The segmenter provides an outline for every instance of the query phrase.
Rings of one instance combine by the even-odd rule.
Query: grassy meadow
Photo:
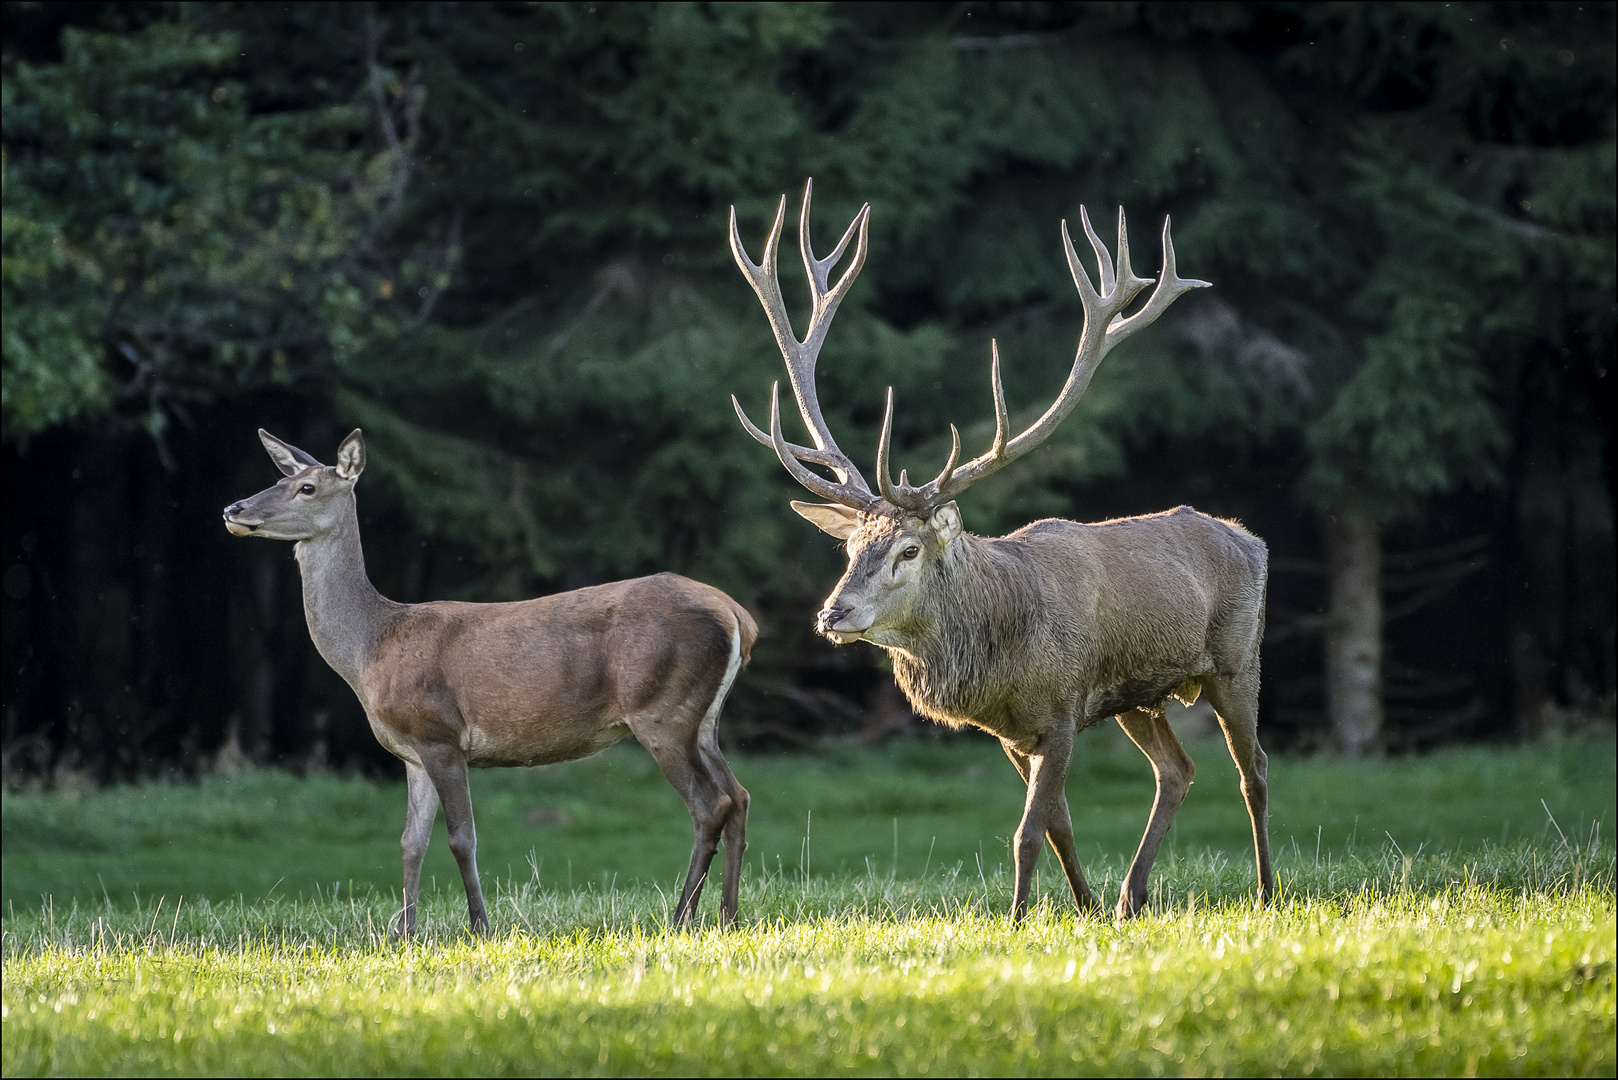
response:
[[[1325,1073],[1611,1075],[1615,1070],[1614,740],[1605,737],[1356,763],[1323,758],[1272,758],[1272,827],[1283,900],[1268,911],[1253,910],[1250,845],[1233,767],[1216,739],[1187,740],[1201,771],[1158,864],[1150,913],[1127,924],[1076,917],[1047,853],[1034,915],[1010,927],[1008,837],[1020,812],[1022,786],[993,743],[971,739],[732,761],[754,797],[740,927],[724,933],[707,921],[687,934],[666,926],[691,837],[685,811],[644,753],[630,745],[572,766],[474,775],[481,855],[495,933],[485,941],[464,935],[465,903],[439,828],[426,882],[423,936],[407,946],[383,932],[396,906],[403,786],[254,771],[199,783],[4,795],[3,1073],[381,1073],[1134,1074]],[[1112,898],[1152,798],[1149,765],[1114,729],[1085,734],[1068,788],[1088,874]]]

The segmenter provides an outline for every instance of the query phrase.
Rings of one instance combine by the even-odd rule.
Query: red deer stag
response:
[[[1143,307],[1125,317],[1125,308],[1150,283],[1131,270],[1123,211],[1119,212],[1116,266],[1081,208],[1081,221],[1097,259],[1102,287],[1098,294],[1062,223],[1062,241],[1086,317],[1071,372],[1056,401],[1024,432],[1010,436],[997,349],[992,350],[991,385],[997,431],[987,452],[961,465],[959,432],[941,473],[920,487],[890,480],[889,455],[895,400],[890,386],[876,461],[876,494],[832,438],[818,403],[814,370],[829,324],[865,261],[870,207],[866,204],[827,259],[814,257],[809,238],[810,187],[805,187],[798,238],[813,297],[808,333],[801,342],[793,334],[776,274],[785,209],[783,196],[759,265],[745,254],[731,209],[731,253],[762,302],[785,360],[792,390],[814,446],[793,445],[782,436],[778,382],[772,390],[768,433],[756,427],[732,398],[746,431],[774,451],[795,480],[831,504],[791,503],[800,515],[845,543],[849,567],[819,612],[816,629],[838,644],[864,639],[889,651],[898,683],[917,712],[950,726],[977,726],[996,736],[1028,787],[1025,809],[1016,837],[1013,918],[1025,915],[1035,861],[1048,839],[1081,908],[1099,909],[1078,863],[1064,787],[1077,732],[1112,715],[1151,762],[1156,778],[1156,797],[1146,831],[1122,887],[1117,909],[1126,918],[1141,909],[1156,852],[1191,783],[1194,767],[1163,716],[1169,696],[1189,703],[1205,690],[1218,714],[1252,821],[1261,902],[1274,895],[1267,831],[1266,758],[1256,735],[1259,662],[1267,572],[1266,546],[1239,525],[1183,507],[1163,513],[1092,524],[1046,519],[994,540],[965,533],[955,496],[1038,446],[1072,410],[1107,351],[1157,318],[1181,293],[1207,283],[1178,278],[1168,222],[1163,225],[1163,274]],[[857,233],[852,262],[833,288],[828,275]]]
[[[748,658],[758,630],[748,611],[718,589],[672,574],[662,574],[513,603],[396,603],[381,596],[367,578],[353,490],[366,462],[361,431],[355,430],[342,442],[333,468],[260,429],[259,437],[285,479],[223,512],[231,534],[296,541],[307,623],[318,652],[358,695],[376,739],[407,766],[408,811],[402,840],[404,905],[397,925],[406,937],[414,931],[421,867],[439,804],[443,804],[449,842],[465,884],[472,930],[485,933],[489,927],[476,864],[476,839],[467,767],[530,766],[587,757],[632,734],[644,745],[689,807],[695,826],[695,846],[674,919],[683,926],[691,921],[721,836],[726,843],[720,919],[728,925],[736,916],[749,795],[729,770],[717,742],[718,717],[735,677]]]

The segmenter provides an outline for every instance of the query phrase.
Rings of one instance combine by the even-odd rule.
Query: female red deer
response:
[[[259,437],[285,478],[265,491],[224,509],[225,524],[232,534],[296,541],[308,625],[319,654],[355,689],[377,740],[407,766],[408,811],[402,839],[404,902],[398,926],[407,937],[414,930],[421,868],[439,803],[443,804],[450,845],[464,881],[472,930],[485,933],[488,923],[476,865],[476,839],[467,767],[529,766],[583,758],[634,734],[688,804],[696,829],[695,846],[674,919],[683,926],[692,919],[721,836],[726,846],[720,917],[727,925],[736,918],[749,795],[728,768],[716,740],[719,711],[758,633],[747,611],[720,590],[676,575],[662,574],[513,603],[396,603],[381,596],[368,580],[361,548],[354,489],[365,463],[364,439],[356,429],[340,445],[334,468],[260,429]]]
[[[958,431],[943,471],[921,487],[892,482],[888,463],[894,401],[890,386],[876,461],[877,493],[835,443],[822,416],[814,381],[817,356],[835,312],[865,262],[870,206],[865,205],[828,258],[816,259],[809,242],[810,186],[805,187],[798,238],[814,301],[806,338],[794,337],[775,272],[786,203],[783,196],[759,265],[747,258],[731,210],[731,251],[766,309],[812,446],[787,443],[780,423],[778,382],[772,390],[768,434],[753,424],[733,397],[738,416],[753,438],[773,448],[794,479],[831,504],[791,503],[798,514],[845,542],[849,566],[817,617],[817,629],[836,643],[867,640],[889,651],[899,686],[919,713],[951,726],[973,725],[995,735],[1027,784],[1027,800],[1015,844],[1014,919],[1024,916],[1042,837],[1050,842],[1081,908],[1098,909],[1078,862],[1064,787],[1077,732],[1112,715],[1153,764],[1157,794],[1145,833],[1120,891],[1118,914],[1130,917],[1142,907],[1155,854],[1191,782],[1194,767],[1163,716],[1169,696],[1189,703],[1205,690],[1219,717],[1251,817],[1261,902],[1274,893],[1267,829],[1266,758],[1255,733],[1267,570],[1266,546],[1241,526],[1182,507],[1164,513],[1092,524],[1046,519],[994,540],[965,533],[955,496],[1039,445],[1071,411],[1109,349],[1157,319],[1181,293],[1208,283],[1178,278],[1168,221],[1163,230],[1164,272],[1146,303],[1131,316],[1122,312],[1150,281],[1133,275],[1120,208],[1116,268],[1081,207],[1081,221],[1097,259],[1102,288],[1098,294],[1062,222],[1067,260],[1086,315],[1076,357],[1058,399],[1025,431],[1011,438],[995,348],[990,374],[997,430],[989,451],[961,465]],[[832,288],[828,274],[858,233],[851,264]],[[830,469],[830,480],[808,465]]]

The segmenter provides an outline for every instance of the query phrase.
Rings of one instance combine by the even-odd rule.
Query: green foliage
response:
[[[4,75],[6,247],[5,422],[11,438],[123,403],[118,412],[159,436],[173,418],[224,397],[320,379],[374,342],[394,340],[408,320],[398,305],[378,302],[410,286],[377,248],[380,230],[395,213],[408,147],[362,150],[371,111],[352,105],[250,116],[246,86],[229,71],[241,44],[233,34],[203,34],[187,24],[158,23],[132,34],[63,31],[61,64],[7,63]]]
[[[1614,265],[1618,260],[1618,206],[1613,181],[1615,125],[1612,34],[1594,34],[1566,10],[1524,20],[1522,12],[1390,5],[1361,9],[1313,9],[1313,26],[1357,47],[1294,51],[1289,62],[1374,100],[1392,84],[1409,85],[1416,99],[1403,110],[1373,109],[1344,123],[1340,157],[1345,193],[1360,205],[1381,242],[1344,311],[1363,326],[1363,360],[1307,431],[1313,459],[1303,479],[1303,492],[1318,504],[1357,503],[1362,514],[1387,520],[1415,514],[1424,497],[1469,484],[1496,484],[1515,408],[1502,392],[1542,355],[1582,333],[1587,362],[1601,369],[1600,349],[1613,338]],[[1610,30],[1612,9],[1601,9]]]
[[[784,590],[769,571],[789,533],[772,527],[732,541],[710,522],[746,520],[789,486],[732,425],[724,400],[776,375],[762,321],[725,256],[724,206],[735,203],[748,236],[805,174],[822,179],[817,232],[824,238],[866,197],[874,203],[872,263],[826,353],[823,396],[849,446],[870,445],[883,386],[899,389],[898,453],[939,459],[948,422],[985,430],[982,338],[1006,336],[1011,404],[1035,411],[1065,374],[1077,310],[1054,237],[1057,218],[1126,201],[1152,234],[1158,208],[1181,209],[1181,264],[1218,281],[1219,297],[1187,299],[1144,344],[1110,361],[1089,405],[1039,457],[979,492],[985,527],[1061,509],[1074,483],[1126,470],[1126,443],[1153,435],[1267,438],[1295,428],[1312,452],[1298,491],[1319,506],[1352,499],[1376,517],[1408,516],[1431,494],[1497,480],[1510,425],[1498,396],[1506,368],[1571,326],[1611,338],[1615,216],[1611,51],[1576,16],[1384,4],[1375,10],[1284,8],[1300,42],[1270,63],[1221,43],[1258,25],[1246,9],[1170,13],[1127,5],[1061,17],[1003,12],[976,38],[920,13],[856,8],[551,5],[460,13],[401,9],[392,27],[363,28],[388,54],[371,78],[437,149],[418,163],[412,137],[365,156],[372,111],[231,58],[252,34],[255,57],[318,17],[324,71],[363,33],[354,16],[261,17],[223,10],[125,35],[67,31],[60,65],[8,64],[6,79],[6,425],[19,435],[130,397],[154,433],[185,405],[289,381],[341,387],[336,412],[375,421],[402,455],[383,475],[423,530],[471,546],[491,569],[551,580],[568,567],[599,578],[670,565]],[[440,307],[405,311],[403,297],[453,284]],[[440,436],[456,467],[424,468],[419,456]],[[297,108],[249,110],[259,84]],[[614,508],[579,494],[609,488],[626,497]],[[393,222],[404,229],[391,257],[379,245]]]
[[[1614,228],[1611,66],[1577,18],[1397,5],[1370,10],[1285,9],[1304,41],[1268,64],[1214,42],[1252,29],[1255,13],[1096,9],[1063,26],[1002,12],[997,37],[957,37],[925,15],[849,8],[551,5],[457,14],[401,10],[378,37],[399,77],[378,69],[394,100],[418,111],[431,159],[413,162],[411,142],[360,152],[371,111],[230,59],[247,33],[267,52],[293,24],[210,10],[211,33],[165,23],[128,36],[67,31],[61,65],[7,67],[7,428],[22,434],[131,396],[157,432],[171,411],[227,391],[339,375],[336,412],[377,422],[402,455],[383,475],[423,530],[470,545],[490,568],[549,580],[568,567],[599,578],[670,565],[784,590],[769,571],[788,533],[774,527],[731,541],[711,520],[741,521],[788,487],[732,424],[724,400],[776,375],[761,320],[723,250],[724,206],[734,202],[751,237],[780,193],[817,174],[822,238],[867,197],[874,203],[872,263],[826,353],[823,396],[849,446],[871,443],[883,386],[899,389],[898,453],[939,459],[948,422],[985,429],[982,338],[1006,336],[1011,404],[1035,411],[1065,374],[1077,310],[1054,237],[1057,218],[1126,201],[1136,212],[1138,263],[1157,208],[1180,208],[1182,264],[1217,280],[1220,297],[1187,299],[1148,343],[1111,360],[1089,405],[1038,458],[976,493],[985,527],[1062,509],[1073,483],[1126,470],[1125,444],[1159,431],[1183,438],[1300,430],[1312,454],[1298,491],[1321,506],[1351,499],[1390,519],[1461,483],[1494,483],[1507,440],[1498,373],[1563,322],[1610,334]],[[378,229],[403,215],[416,255],[386,266]],[[456,279],[425,253],[462,250],[433,232],[459,221],[468,257]],[[327,14],[322,49],[362,36],[356,18]],[[402,297],[454,282],[439,310],[404,311]],[[249,112],[255,79],[299,108]],[[455,467],[422,468],[436,431]],[[629,497],[613,508],[579,494],[608,488]]]
[[[35,192],[12,183],[9,165],[4,167],[4,201],[0,211],[0,283],[0,319],[3,323],[4,382],[0,386],[0,411],[8,433],[42,430],[109,404],[110,388],[99,362],[98,334],[100,312],[89,289],[79,287],[82,271],[70,257],[60,231],[50,223]]]
[[[313,440],[364,426],[374,449],[362,498],[377,581],[397,595],[505,599],[657,570],[684,571],[727,589],[758,613],[767,632],[749,681],[798,681],[813,646],[803,617],[834,575],[838,551],[783,505],[803,493],[734,420],[731,393],[760,421],[781,366],[763,317],[725,245],[730,206],[755,256],[783,191],[791,206],[781,275],[800,331],[806,314],[792,232],[803,178],[816,177],[814,244],[824,254],[865,199],[873,203],[870,258],[827,341],[818,376],[829,423],[862,465],[873,458],[885,388],[896,390],[895,467],[934,475],[956,424],[971,455],[990,444],[989,340],[999,341],[1013,422],[1037,417],[1068,374],[1081,316],[1057,232],[1084,205],[1110,242],[1114,206],[1128,206],[1136,270],[1155,274],[1162,217],[1172,213],[1182,272],[1213,282],[1106,361],[1079,407],[1043,448],[964,495],[967,527],[990,535],[1136,490],[1130,513],[1216,490],[1220,513],[1264,506],[1278,564],[1306,554],[1317,512],[1340,503],[1383,523],[1424,522],[1440,496],[1470,486],[1506,489],[1533,584],[1498,634],[1589,641],[1547,660],[1569,698],[1610,686],[1610,561],[1610,359],[1618,350],[1615,59],[1612,6],[1256,5],[560,5],[182,5],[66,30],[54,51],[9,32],[4,61],[4,438],[19,458],[28,438],[74,423],[95,453],[129,458],[118,434],[144,427],[175,468],[173,423],[239,426],[249,456],[251,421],[299,427]],[[108,673],[106,694],[36,664],[26,678],[56,681],[10,713],[29,731],[78,709],[110,717],[137,685],[153,710],[187,650],[111,622],[57,640],[97,641],[143,671]],[[199,722],[203,746],[241,695],[218,693]],[[305,682],[289,677],[277,715],[308,716]],[[1152,475],[1142,461],[1196,460],[1196,477]],[[75,574],[87,597],[145,594],[123,577],[109,591]],[[41,520],[88,521],[82,502],[40,510]],[[1576,534],[1578,573],[1563,572],[1557,537]],[[197,518],[129,528],[190,536]],[[261,624],[231,599],[233,626]]]

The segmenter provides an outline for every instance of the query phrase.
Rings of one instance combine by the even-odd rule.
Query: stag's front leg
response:
[[[488,933],[489,926],[476,863],[476,837],[467,765],[463,754],[457,747],[431,747],[421,753],[423,764],[443,806],[451,850],[458,864],[467,896],[471,931],[475,933]]]
[[[1076,728],[1071,718],[1063,718],[1054,722],[1026,754],[1029,767],[1025,811],[1016,835],[1014,854],[1016,876],[1012,917],[1014,922],[1022,921],[1026,914],[1034,869],[1044,841],[1058,810],[1065,802],[1065,781],[1070,762]]]
[[[1087,883],[1075,848],[1070,809],[1062,789],[1050,821],[1047,825],[1046,836],[1067,878],[1076,904],[1081,911],[1092,914],[1099,914],[1102,908]],[[1027,784],[1031,774],[1031,759],[1010,742],[1002,740],[1002,747]]]
[[[403,937],[410,937],[415,930],[421,870],[439,805],[439,800],[431,779],[422,767],[407,763],[407,820],[401,839],[404,905],[395,928]]]
[[[1132,917],[1144,906],[1147,895],[1147,881],[1159,847],[1192,782],[1195,770],[1194,763],[1182,748],[1164,716],[1159,712],[1137,709],[1118,715],[1119,725],[1150,760],[1156,779],[1156,795],[1147,828],[1121,889],[1117,910],[1118,918]]]

